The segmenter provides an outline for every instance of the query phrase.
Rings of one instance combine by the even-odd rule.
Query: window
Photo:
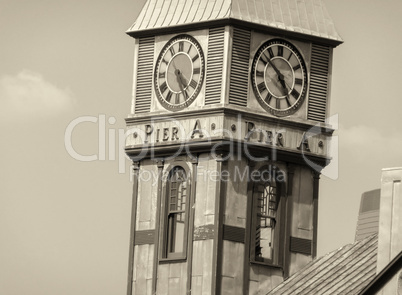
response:
[[[188,213],[189,189],[188,185],[187,174],[184,168],[180,166],[175,166],[170,172],[166,183],[165,206],[164,238],[163,245],[163,258],[185,258],[187,239],[187,227]]]
[[[281,213],[283,205],[281,198],[281,187],[282,183],[278,180],[278,175],[277,170],[270,167],[263,167],[258,173],[258,179],[254,179],[253,190],[253,206],[252,217],[251,260],[254,261],[261,262],[273,265],[281,265],[280,258],[281,237],[283,236],[282,224],[285,223],[281,219]]]

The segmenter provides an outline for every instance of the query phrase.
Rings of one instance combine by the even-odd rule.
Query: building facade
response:
[[[356,229],[355,241],[361,240],[375,233],[378,233],[379,227],[380,205],[380,197],[381,189],[376,189],[370,191],[364,192],[361,197],[358,219]]]
[[[222,0],[216,1],[148,0],[133,26],[127,32],[135,41],[132,112],[126,120],[130,134],[126,142],[126,152],[133,162],[133,204],[127,294],[256,294],[262,291],[267,292],[311,261],[316,256],[319,173],[330,161],[328,148],[333,130],[326,122],[329,106],[333,48],[342,43],[322,2],[313,0],[293,1]]]

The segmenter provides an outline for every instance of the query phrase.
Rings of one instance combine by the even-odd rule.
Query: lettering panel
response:
[[[128,128],[131,134],[126,140],[126,148],[141,148],[156,147],[166,145],[179,145],[183,143],[195,141],[214,144],[217,140],[225,140],[235,143],[240,141],[259,146],[264,147],[305,154],[307,155],[328,156],[328,145],[331,134],[324,129],[316,126],[308,126],[286,125],[271,121],[258,119],[233,116],[216,115],[216,116],[189,117],[176,119],[172,118],[159,118],[155,120],[151,119],[138,124],[130,124]]]

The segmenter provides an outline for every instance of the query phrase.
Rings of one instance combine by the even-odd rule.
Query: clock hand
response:
[[[286,92],[285,95],[288,94],[287,91],[288,93],[286,81],[284,80],[284,76],[282,75],[278,77],[279,80],[283,88]]]
[[[178,72],[178,76],[182,86],[185,87],[187,87],[187,82],[185,78],[181,72],[179,70]]]
[[[270,58],[266,56],[267,59],[269,64],[270,64],[276,73],[278,77],[278,79],[280,82],[282,86],[285,90],[287,89],[286,86],[284,78],[284,76],[275,65],[271,60]]]
[[[179,85],[181,92],[184,92],[184,87],[186,86],[181,78],[181,76],[178,76],[179,80]]]
[[[176,70],[175,72],[177,80],[178,80],[179,87],[181,92],[182,92],[186,99],[187,93],[185,89],[187,87],[187,83],[184,81],[182,73],[181,74],[180,70]]]
[[[272,67],[278,76],[278,79],[281,79],[279,78],[284,76],[281,73],[275,65],[271,60],[270,58],[265,56],[267,58],[268,62]]]

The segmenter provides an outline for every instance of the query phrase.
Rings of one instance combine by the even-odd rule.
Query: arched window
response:
[[[280,265],[280,238],[283,234],[281,232],[283,228],[282,223],[284,223],[282,215],[283,200],[281,200],[281,188],[283,184],[283,179],[278,176],[278,170],[271,166],[265,166],[258,171],[256,179],[253,179],[253,204],[252,219],[251,260],[276,265]]]
[[[163,258],[184,258],[186,253],[187,235],[188,206],[190,195],[186,170],[180,166],[175,166],[169,173],[166,185],[165,204],[165,214],[164,218],[165,230],[164,249]]]

